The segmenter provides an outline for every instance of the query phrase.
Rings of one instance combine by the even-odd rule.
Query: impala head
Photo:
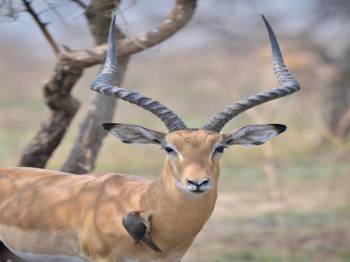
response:
[[[152,130],[136,125],[109,123],[103,124],[104,128],[125,143],[138,144],[156,144],[162,147],[167,157],[166,163],[176,186],[183,191],[199,194],[207,191],[216,186],[219,172],[219,160],[225,149],[234,145],[240,145],[249,146],[262,144],[286,130],[286,126],[279,124],[253,125],[246,126],[230,133],[222,134],[221,130],[231,119],[250,108],[277,98],[291,94],[300,89],[299,84],[290,73],[285,66],[277,40],[271,27],[263,15],[263,19],[268,31],[272,48],[274,71],[279,82],[280,86],[269,91],[261,92],[226,107],[207,121],[202,128],[194,129],[188,128],[179,116],[171,110],[158,102],[143,96],[136,92],[112,85],[112,81],[115,76],[117,69],[115,38],[115,15],[110,28],[106,62],[101,72],[92,85],[92,89],[98,92],[116,97],[137,105],[149,111],[161,119],[169,130],[168,134]]]
[[[188,129],[173,131],[167,134],[145,128],[141,126],[111,123],[103,124],[105,129],[125,143],[138,144],[158,144],[163,150],[167,157],[167,165],[171,172],[177,187],[185,191],[200,194],[216,186],[219,172],[219,161],[226,148],[235,145],[244,145],[246,146],[262,144],[286,130],[286,126],[277,124],[259,125],[254,125],[246,126],[232,133],[224,134],[202,129]]]

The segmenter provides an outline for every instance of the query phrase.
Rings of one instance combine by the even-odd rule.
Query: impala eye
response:
[[[170,147],[165,146],[164,149],[167,153],[175,153],[175,150],[174,150]]]
[[[214,153],[223,153],[225,148],[225,146],[219,146],[215,148]]]

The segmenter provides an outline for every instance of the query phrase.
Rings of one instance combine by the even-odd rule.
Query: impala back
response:
[[[132,208],[138,208],[139,199],[147,188],[149,183],[145,180],[135,177],[111,174],[101,175],[89,175],[79,176],[41,169],[27,168],[0,168],[0,238],[8,248],[18,255],[29,260],[35,257],[32,261],[48,261],[49,257],[59,254],[63,261],[70,261],[68,257],[85,257],[95,245],[101,245],[98,239],[103,239],[103,235],[113,232],[117,232],[122,235],[117,237],[128,237],[121,227],[121,214],[125,213]],[[92,241],[92,236],[96,239]]]

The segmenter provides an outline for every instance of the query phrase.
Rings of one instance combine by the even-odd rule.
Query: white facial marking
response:
[[[226,145],[221,143],[222,142],[215,144],[213,148],[212,149],[211,153],[209,155],[209,159],[213,157],[222,157],[220,156],[224,153],[219,152],[215,152],[215,151],[218,147],[222,147],[226,148]]]
[[[175,145],[169,142],[165,142],[163,145],[163,147],[168,147],[175,151],[176,155],[179,159],[181,161],[183,160],[183,156],[180,154]]]
[[[186,193],[188,193],[194,196],[199,196],[204,195],[210,188],[211,190],[211,183],[209,182],[208,184],[200,186],[200,190],[204,191],[200,193],[195,193],[194,191],[198,188],[194,185],[190,184],[188,184],[184,186],[181,182],[182,181],[177,180],[176,182],[176,186],[182,191]]]

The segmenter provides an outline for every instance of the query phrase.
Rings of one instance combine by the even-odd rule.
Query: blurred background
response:
[[[282,123],[288,126],[288,131],[268,144],[256,147],[233,147],[223,155],[218,202],[211,218],[186,255],[183,261],[350,261],[350,142],[350,1],[344,0],[264,0],[223,0],[217,1],[199,0],[197,10],[189,24],[168,40],[150,49],[131,57],[123,86],[160,101],[176,111],[192,127],[200,127],[208,118],[228,104],[258,91],[270,89],[278,84],[272,72],[270,42],[259,14],[268,18],[278,37],[287,65],[302,85],[300,92],[252,109],[236,118],[225,127],[224,132],[231,132],[245,124],[268,123]],[[55,56],[33,20],[24,10],[21,1],[1,0],[0,5],[0,72],[1,77],[0,116],[0,166],[16,166],[21,152],[49,113],[42,98],[42,86],[52,73],[56,60]],[[60,45],[65,45],[74,50],[93,47],[94,43],[86,23],[84,12],[69,0],[37,0],[32,3]],[[108,135],[97,161],[96,171],[110,171],[154,177],[161,171],[164,153],[155,146],[132,146],[123,144]],[[117,10],[118,24],[128,36],[158,25],[173,7],[173,1],[140,1],[126,0]],[[85,71],[72,93],[83,103],[62,143],[49,162],[47,168],[60,170],[77,136],[79,125],[87,111],[92,95],[88,84],[96,77],[99,65]],[[114,121],[141,125],[165,132],[164,126],[157,118],[135,106],[119,101]]]

